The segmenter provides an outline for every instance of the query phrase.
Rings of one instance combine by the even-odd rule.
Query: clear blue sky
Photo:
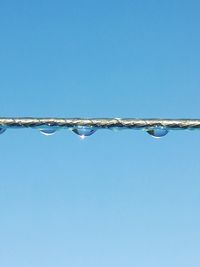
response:
[[[100,131],[82,142],[76,135],[64,130],[53,136],[46,137],[33,130],[10,130],[0,137],[1,150],[0,191],[0,267],[67,267],[177,267],[200,266],[200,170],[199,157],[200,135],[198,131],[189,132],[179,131],[170,132],[165,138],[158,140],[152,138],[144,132],[130,130],[115,133],[108,130]],[[140,117],[199,118],[200,78],[200,26],[200,4],[198,0],[140,1],[129,0],[121,1],[107,0],[95,1],[89,0],[59,1],[44,0],[26,1],[2,0],[0,4],[0,70],[1,116],[113,117]]]

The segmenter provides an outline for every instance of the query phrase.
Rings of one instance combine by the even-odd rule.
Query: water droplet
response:
[[[147,133],[154,137],[155,138],[160,138],[166,135],[167,135],[168,131],[169,132],[166,128],[162,127],[157,127],[159,126],[152,128],[151,128],[147,130]]]
[[[1,126],[0,129],[0,134],[3,134],[6,130],[6,128]]]
[[[116,132],[126,129],[125,127],[120,127],[114,126],[116,127],[109,127],[109,129],[115,132]]]
[[[40,130],[41,133],[47,136],[48,136],[52,135],[56,133],[56,131],[58,130],[53,127],[48,126],[46,127],[45,127],[41,129]]]
[[[81,139],[85,139],[84,138],[93,134],[97,131],[96,130],[94,127],[83,126],[79,126],[77,127],[72,129],[72,130],[75,134],[79,135]]]

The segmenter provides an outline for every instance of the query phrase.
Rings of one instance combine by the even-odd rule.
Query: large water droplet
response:
[[[169,131],[164,127],[160,127],[156,126],[158,127],[151,128],[147,130],[147,133],[154,137],[155,138],[160,138],[166,135]]]
[[[6,128],[1,126],[0,129],[0,134],[3,134],[6,130]]]
[[[52,135],[56,133],[57,129],[52,126],[53,127],[47,126],[45,127],[40,129],[40,132],[45,135],[48,136]]]
[[[97,130],[93,127],[83,126],[77,126],[77,127],[72,129],[73,132],[78,135],[83,139],[86,137],[91,135],[95,133],[96,131]]]

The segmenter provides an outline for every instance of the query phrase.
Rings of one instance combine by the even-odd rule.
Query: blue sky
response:
[[[155,267],[200,266],[200,223],[199,206],[200,202],[199,159],[199,131],[172,131],[163,139],[155,140],[144,132],[131,130],[116,132],[101,130],[83,141],[66,129],[52,136],[46,137],[33,130],[9,130],[0,138],[1,150],[0,193],[0,266],[7,267],[59,266],[86,267]],[[77,117],[200,118],[199,105],[200,29],[199,2],[194,0],[190,1],[81,1],[44,1],[10,1],[0,2],[0,70],[1,116]]]

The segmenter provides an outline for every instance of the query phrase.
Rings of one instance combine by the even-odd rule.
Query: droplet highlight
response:
[[[96,132],[96,129],[93,127],[82,126],[78,126],[78,127],[72,129],[72,130],[75,134],[79,135],[81,139],[85,139],[83,138],[90,136]]]
[[[153,127],[155,128],[148,129],[147,132],[148,134],[155,138],[161,138],[168,134],[169,131],[164,127]]]

